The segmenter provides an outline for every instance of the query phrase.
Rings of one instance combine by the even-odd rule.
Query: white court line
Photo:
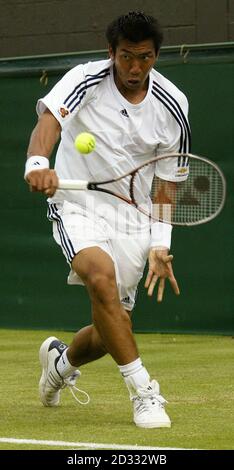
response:
[[[106,449],[127,450],[186,450],[194,450],[196,449],[191,449],[168,447],[155,447],[132,445],[123,445],[113,444],[97,443],[77,442],[55,441],[46,440],[26,439],[22,439],[2,437],[0,438],[0,442],[5,443],[22,444],[26,444],[38,446],[41,445],[59,447],[70,447],[72,451],[74,447],[75,449],[80,447],[88,449]]]

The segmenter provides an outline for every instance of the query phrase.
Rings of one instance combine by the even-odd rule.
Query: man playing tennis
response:
[[[65,385],[73,386],[79,374],[77,368],[109,353],[117,364],[127,386],[134,409],[134,421],[137,426],[148,428],[172,426],[164,407],[166,401],[160,394],[158,381],[152,379],[142,363],[132,331],[131,318],[138,283],[142,277],[146,261],[149,256],[149,269],[145,285],[151,296],[158,281],[158,301],[162,301],[166,277],[176,294],[180,292],[171,265],[172,256],[168,254],[170,247],[171,225],[156,222],[150,230],[144,218],[138,218],[136,209],[129,206],[126,219],[126,204],[111,196],[96,192],[94,197],[84,191],[57,190],[59,178],[80,179],[100,181],[123,174],[157,155],[170,152],[189,152],[190,139],[187,118],[188,106],[186,98],[172,83],[153,69],[157,60],[162,40],[162,33],[156,19],[141,12],[132,12],[116,19],[108,26],[106,34],[109,45],[109,59],[79,65],[68,72],[43,99],[39,100],[37,107],[39,119],[30,139],[25,177],[32,191],[40,191],[49,196],[49,218],[53,223],[54,238],[60,246],[71,268],[68,280],[69,284],[85,284],[92,304],[92,324],[78,331],[69,347],[53,336],[45,340],[40,349],[40,359],[42,371],[39,388],[41,401],[46,406],[55,406],[59,404],[61,388]],[[96,137],[97,148],[88,156],[81,156],[74,147],[75,137],[82,131],[90,132]],[[178,181],[176,160],[167,159],[157,164],[156,175],[164,180]],[[49,158],[57,140],[61,138],[56,157],[55,170],[49,169]]]

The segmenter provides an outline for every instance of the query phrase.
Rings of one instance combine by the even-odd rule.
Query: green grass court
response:
[[[234,406],[233,355],[234,339],[230,337],[214,336],[151,334],[138,334],[137,339],[141,355],[151,375],[160,381],[162,393],[169,402],[167,409],[174,425],[169,429],[137,429],[132,422],[132,409],[128,397],[127,390],[112,359],[107,356],[98,361],[82,367],[82,375],[78,387],[90,393],[91,401],[89,405],[83,406],[77,404],[68,389],[63,391],[61,406],[54,409],[42,407],[38,399],[38,381],[40,374],[38,350],[42,341],[53,333],[68,343],[74,334],[66,332],[0,330],[1,358],[1,390],[0,413],[1,418],[0,449],[56,449],[69,448],[43,445],[11,443],[1,442],[2,438],[28,439],[85,443],[96,444],[135,446],[204,449],[234,449]]]

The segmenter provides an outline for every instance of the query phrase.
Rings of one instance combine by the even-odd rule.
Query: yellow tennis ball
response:
[[[78,134],[76,138],[74,143],[75,147],[80,153],[84,154],[88,154],[94,150],[96,143],[95,137],[91,134],[87,132],[83,132],[83,133]]]

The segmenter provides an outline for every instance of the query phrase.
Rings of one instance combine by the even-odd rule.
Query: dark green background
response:
[[[1,101],[1,148],[0,171],[1,204],[0,257],[1,266],[0,275],[0,327],[77,329],[90,322],[90,304],[84,287],[66,286],[66,276],[69,269],[62,254],[52,238],[50,224],[46,218],[46,205],[44,197],[39,194],[30,194],[23,178],[25,156],[30,134],[36,120],[35,106],[37,98],[44,95],[68,68],[89,58],[105,57],[105,51],[91,53],[16,59],[0,61]],[[233,124],[234,120],[233,95],[234,44],[192,47],[185,59],[178,48],[163,48],[157,69],[170,79],[186,93],[190,104],[190,117],[193,139],[192,152],[212,158],[224,171],[227,181],[227,200],[224,210],[218,218],[208,224],[192,228],[175,228],[173,238],[174,270],[181,289],[180,297],[173,296],[168,283],[164,300],[159,306],[155,299],[148,299],[144,287],[140,286],[134,317],[134,331],[187,332],[212,332],[230,334],[234,332],[233,309],[233,197]],[[39,81],[44,69],[48,74],[48,86]]]

